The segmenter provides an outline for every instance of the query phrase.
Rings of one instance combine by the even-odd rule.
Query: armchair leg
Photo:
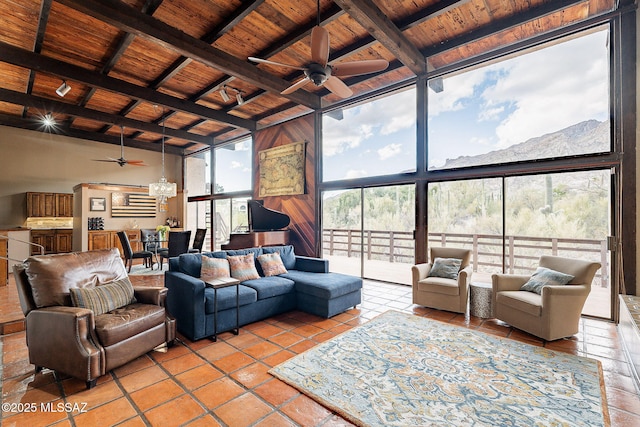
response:
[[[97,383],[97,379],[91,379],[93,380],[86,381],[86,386],[87,390],[91,389],[91,388],[95,387],[96,383]]]

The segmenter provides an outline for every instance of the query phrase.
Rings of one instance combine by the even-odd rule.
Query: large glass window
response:
[[[234,143],[225,145],[215,149],[215,167],[214,171],[215,175],[214,179],[215,185],[214,193],[216,194],[250,190],[252,185],[252,140],[249,138]]]
[[[416,95],[415,86],[407,90],[338,111],[323,114],[323,134],[322,145],[323,167],[323,181],[331,181],[412,172],[416,170]]]
[[[610,152],[609,68],[608,26],[540,47],[495,63],[429,81],[428,97],[428,169],[446,169],[603,152]]]
[[[610,254],[607,248],[607,238],[610,228],[611,174],[607,169],[589,171],[432,183],[428,187],[428,225],[429,245],[467,248],[472,250],[473,281],[490,282],[492,273],[504,272],[511,274],[530,275],[536,270],[540,255],[553,255],[599,262],[602,266],[596,275],[583,313],[609,319],[612,294]]]

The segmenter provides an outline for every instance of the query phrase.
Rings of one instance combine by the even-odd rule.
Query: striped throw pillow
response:
[[[229,260],[222,258],[213,258],[206,256],[201,256],[202,260],[201,277],[216,278],[230,277],[230,273]]]
[[[241,281],[256,279],[260,278],[255,265],[253,252],[245,255],[229,256],[227,257],[231,272],[231,277]]]
[[[70,293],[72,304],[77,307],[87,308],[93,311],[95,315],[100,315],[135,302],[133,287],[128,277],[91,288],[71,288]]]
[[[274,253],[262,254],[257,258],[264,273],[265,277],[283,274],[288,272],[284,265],[279,253],[275,251]]]

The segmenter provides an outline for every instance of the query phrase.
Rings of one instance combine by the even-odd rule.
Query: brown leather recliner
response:
[[[29,257],[24,264],[13,266],[21,306],[26,318],[26,336],[30,363],[34,364],[38,373],[44,367],[85,381],[89,389],[96,384],[97,378],[165,343],[171,347],[175,339],[175,320],[168,316],[164,306],[167,290],[163,287],[137,287],[132,290],[136,301],[98,315],[92,309],[73,306],[70,292],[70,288],[95,289],[103,285],[123,280],[130,285],[125,267],[117,249]]]

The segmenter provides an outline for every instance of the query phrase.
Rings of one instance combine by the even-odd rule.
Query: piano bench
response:
[[[283,276],[293,279],[295,283],[298,309],[305,312],[327,318],[334,316],[356,306],[362,302],[362,278],[338,273],[311,273],[299,271],[292,271]]]

